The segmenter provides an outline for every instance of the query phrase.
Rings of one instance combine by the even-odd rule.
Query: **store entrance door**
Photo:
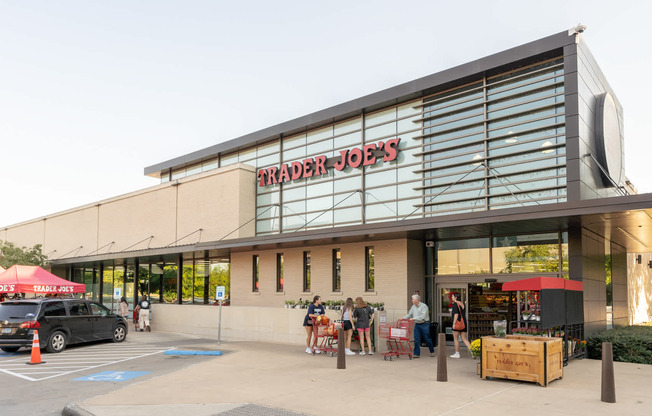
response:
[[[442,332],[446,333],[446,342],[453,342],[452,327],[452,319],[451,312],[453,303],[451,297],[451,293],[459,293],[464,306],[468,304],[468,284],[458,285],[455,286],[447,285],[437,285],[437,299],[438,303],[437,308],[437,317],[436,317]]]

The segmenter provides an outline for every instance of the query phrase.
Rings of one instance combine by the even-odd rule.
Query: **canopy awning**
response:
[[[37,266],[30,266],[14,265],[0,274],[0,293],[33,293],[56,294],[60,294],[85,293],[85,285],[68,281],[57,276]]]
[[[548,277],[536,277],[503,283],[502,288],[503,291],[539,291],[543,289],[560,289],[582,291],[583,289],[582,282],[569,280],[560,278]]]

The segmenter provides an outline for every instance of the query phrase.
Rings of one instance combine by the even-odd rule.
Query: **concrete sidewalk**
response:
[[[564,379],[553,381],[546,389],[536,384],[495,379],[483,380],[476,374],[478,360],[472,360],[464,350],[461,359],[447,359],[448,382],[437,382],[437,358],[426,357],[410,360],[406,357],[393,361],[384,361],[381,355],[347,356],[345,370],[336,370],[337,358],[321,355],[311,356],[304,352],[305,347],[247,342],[233,342],[216,345],[202,342],[199,349],[215,348],[225,352],[221,357],[201,357],[183,370],[147,380],[97,397],[68,405],[62,414],[108,416],[154,415],[161,416],[184,414],[198,416],[222,414],[227,415],[351,415],[355,414],[396,415],[410,413],[428,415],[507,415],[521,413],[529,416],[546,415],[652,415],[652,366],[615,362],[617,404],[601,403],[601,362],[596,360],[574,360],[564,370]],[[187,340],[184,347],[193,348],[193,340]],[[171,355],[160,359],[175,359]],[[454,352],[449,346],[447,354]]]

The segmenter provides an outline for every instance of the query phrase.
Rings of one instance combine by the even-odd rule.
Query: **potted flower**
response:
[[[538,310],[537,309],[534,313],[534,320],[536,321],[540,321],[540,311]]]
[[[285,307],[288,308],[294,308],[296,304],[296,301],[292,300],[286,300],[285,303]]]
[[[481,339],[479,338],[471,342],[471,347],[470,351],[474,359],[480,356],[481,354]]]
[[[522,315],[522,320],[526,321],[530,320],[531,316],[531,311],[527,310],[529,311],[526,311],[522,312],[521,317]]]

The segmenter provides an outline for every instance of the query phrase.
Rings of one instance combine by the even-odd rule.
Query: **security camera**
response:
[[[426,241],[425,243],[426,247],[433,247],[435,246],[434,241]]]
[[[580,23],[578,23],[573,29],[575,33],[579,33],[579,34],[583,33],[586,29],[586,26]]]

